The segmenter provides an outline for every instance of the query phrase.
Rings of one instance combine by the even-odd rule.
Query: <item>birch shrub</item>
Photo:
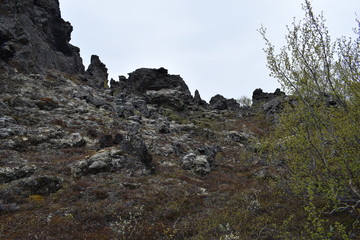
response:
[[[305,17],[303,21],[299,22],[294,21],[286,37],[287,45],[280,49],[280,53],[275,53],[275,46],[267,39],[265,27],[259,29],[266,43],[265,51],[269,68],[272,76],[278,80],[282,87],[291,97],[280,117],[280,121],[268,143],[272,157],[283,159],[290,174],[289,181],[292,192],[303,198],[306,206],[304,208],[308,215],[306,227],[303,228],[304,238],[319,239],[346,239],[356,235],[355,225],[359,226],[360,209],[360,71],[359,57],[360,33],[360,24],[357,20],[358,26],[354,31],[356,35],[355,39],[342,37],[334,41],[331,40],[323,15],[314,16],[310,2],[306,0],[303,6]]]

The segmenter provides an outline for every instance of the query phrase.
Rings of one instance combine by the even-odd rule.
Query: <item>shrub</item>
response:
[[[332,43],[322,15],[314,16],[310,2],[306,0],[303,8],[306,14],[303,24],[294,22],[286,38],[288,45],[282,48],[279,54],[275,54],[275,48],[266,37],[266,30],[261,27],[260,32],[265,39],[267,48],[265,50],[271,75],[278,79],[285,91],[293,95],[292,102],[288,104],[280,118],[280,123],[269,141],[270,148],[274,158],[283,158],[290,173],[290,184],[293,191],[305,200],[308,217],[307,224],[303,230],[305,236],[312,239],[330,239],[334,238],[347,239],[353,230],[352,225],[359,216],[360,194],[360,166],[359,162],[360,150],[360,129],[359,125],[360,115],[360,70],[359,58],[360,34],[357,40],[341,38]],[[348,218],[339,218],[333,221],[335,214],[347,214]],[[360,24],[356,34],[360,33]]]

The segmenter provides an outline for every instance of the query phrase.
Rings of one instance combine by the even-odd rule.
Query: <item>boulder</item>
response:
[[[186,170],[189,170],[197,174],[201,175],[205,175],[211,172],[211,168],[215,165],[214,161],[217,153],[221,151],[221,148],[218,146],[207,146],[206,144],[206,146],[196,149],[196,151],[192,152],[189,153],[184,156],[181,161],[181,167]]]
[[[197,155],[193,153],[189,153],[183,157],[181,164],[182,168],[186,170],[190,170],[197,174],[201,175],[205,175],[211,172],[210,164],[206,156],[204,155]]]
[[[103,172],[123,172],[140,175],[150,173],[153,171],[151,163],[152,157],[148,151],[146,144],[139,136],[126,136],[123,138],[116,134],[114,138],[110,135],[105,135],[103,138],[104,143],[109,144],[121,141],[119,146],[100,150],[94,154],[85,159],[80,160],[70,165],[70,169],[74,176],[81,176],[91,174],[97,174]]]
[[[222,110],[226,110],[235,111],[240,109],[240,106],[238,102],[234,99],[227,99],[221,95],[219,94],[216,95],[210,99],[210,105],[213,109]]]
[[[9,182],[23,178],[25,178],[30,176],[35,172],[36,168],[35,166],[20,166],[16,167],[4,167],[0,168],[0,184],[6,183]]]
[[[99,145],[100,149],[104,148],[109,147],[120,144],[122,142],[123,138],[124,137],[120,134],[115,134],[114,138],[113,136],[109,134],[107,135],[103,135],[99,140]]]
[[[150,167],[152,159],[152,157],[148,150],[148,149],[144,141],[141,137],[135,135],[131,136],[130,137],[129,135],[124,137],[123,141],[121,142],[120,147],[121,150],[131,154],[133,156],[139,161],[145,164],[145,166]]]
[[[62,187],[63,179],[57,176],[54,176],[45,175],[41,176],[32,177],[22,180],[19,184],[20,188],[26,193],[30,194],[46,195],[57,192]]]

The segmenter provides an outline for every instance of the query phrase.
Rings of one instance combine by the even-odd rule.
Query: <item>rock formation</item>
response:
[[[85,72],[79,53],[79,48],[72,46],[69,42],[71,38],[71,33],[73,29],[70,23],[63,20],[60,13],[58,0],[2,0],[0,6],[0,66],[3,68],[13,68],[20,72],[33,73],[38,73],[49,69],[71,74],[77,74]]]
[[[276,114],[280,112],[283,106],[283,104],[286,100],[286,96],[284,92],[280,91],[280,89],[276,89],[274,93],[267,93],[262,91],[264,90],[260,89],[255,89],[257,90],[254,90],[252,98],[253,108],[259,109],[261,112],[265,113],[265,115],[271,118],[272,118],[277,115]]]
[[[93,87],[102,89],[108,87],[108,70],[105,65],[105,64],[101,62],[100,58],[96,55],[92,55],[91,57],[91,61],[89,66],[85,73],[86,74],[86,78],[87,84]]]
[[[234,99],[227,99],[221,95],[219,94],[216,95],[210,99],[210,106],[215,109],[220,110],[229,110],[234,111],[239,110],[240,106],[238,102]]]

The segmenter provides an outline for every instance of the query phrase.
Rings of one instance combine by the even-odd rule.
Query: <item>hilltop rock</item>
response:
[[[12,68],[22,72],[31,73],[43,72],[50,69],[72,74],[83,73],[84,69],[78,48],[70,44],[71,34],[73,29],[70,23],[63,20],[60,13],[58,0],[38,0],[34,1],[22,0],[2,0],[0,6],[0,66],[8,69]]]
[[[207,103],[204,99],[203,101],[198,90],[195,90],[194,98],[194,102],[196,105],[200,105],[205,106],[207,105]]]
[[[257,109],[264,113],[268,117],[273,118],[275,114],[280,113],[281,109],[282,109],[282,105],[285,101],[286,96],[284,92],[280,91],[280,89],[275,89],[277,90],[273,93],[267,93],[262,91],[264,90],[260,89],[256,89],[253,93],[252,100],[252,104],[253,108]]]
[[[210,106],[215,109],[220,110],[226,110],[235,111],[240,109],[240,106],[238,102],[234,99],[227,99],[221,95],[219,94],[216,95],[210,99]]]
[[[180,76],[168,74],[168,70],[163,68],[156,69],[142,68],[128,74],[130,78],[119,77],[119,82],[111,81],[111,88],[115,89],[119,89],[129,94],[133,94],[143,96],[148,104],[155,104],[163,106],[167,106],[178,111],[182,111],[188,106],[193,104],[193,98],[185,82]]]
[[[89,85],[96,88],[103,88],[107,87],[108,77],[108,69],[107,69],[105,64],[100,60],[99,56],[95,55],[91,55],[91,62],[87,70],[86,71],[86,77]]]
[[[285,96],[285,93],[280,90],[279,88],[274,91],[276,92],[272,93],[268,93],[264,92],[263,91],[261,88],[257,88],[259,89],[254,90],[252,97],[252,102],[254,105],[258,105],[256,104],[267,102],[273,99],[278,97],[282,97]]]
[[[168,70],[163,68],[155,69],[141,68],[129,74],[127,81],[129,85],[128,86],[132,91],[138,93],[143,94],[147,91],[152,90],[158,91],[164,89],[174,89],[184,93],[191,96],[190,92],[187,85],[180,76],[176,75],[172,75],[168,74]]]

